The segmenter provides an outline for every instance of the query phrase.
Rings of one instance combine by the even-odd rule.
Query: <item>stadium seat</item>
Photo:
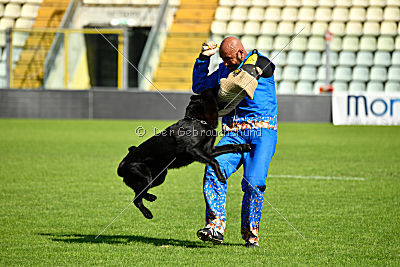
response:
[[[276,7],[283,7],[285,5],[284,1],[280,0],[269,0],[269,6]]]
[[[338,36],[335,36],[332,40],[330,44],[330,50],[333,51],[341,51],[342,49],[342,38]]]
[[[274,47],[272,47],[276,50],[285,50],[285,51],[289,49],[290,38],[285,36],[276,36],[274,40]]]
[[[24,4],[21,10],[21,17],[28,18],[36,18],[38,13],[38,11],[40,7],[39,5],[31,4]]]
[[[311,36],[309,39],[308,45],[308,49],[310,50],[321,51],[325,50],[325,43],[323,38],[318,36]]]
[[[362,36],[360,40],[360,50],[369,51],[375,51],[376,49],[376,38],[367,36]]]
[[[247,21],[244,26],[244,32],[245,34],[254,35],[258,35],[260,32],[260,23],[255,21]]]
[[[360,66],[372,66],[373,64],[373,53],[371,52],[363,51],[359,51],[357,54],[356,64]]]
[[[347,8],[339,7],[335,7],[333,10],[332,16],[332,20],[338,22],[343,22],[347,21],[348,17],[349,17],[349,13]]]
[[[12,43],[14,47],[23,47],[25,44],[27,38],[29,34],[30,33],[14,31],[13,34],[13,36]]]
[[[6,63],[5,61],[1,61],[0,64],[0,75],[1,77],[5,77],[6,75]]]
[[[334,35],[334,38],[338,37],[336,36],[341,36],[345,34],[345,24],[342,22],[340,22],[334,21],[330,23],[328,28],[330,32]]]
[[[299,78],[299,68],[294,66],[286,66],[283,70],[283,72],[282,77],[284,81],[297,81]]]
[[[231,12],[231,8],[229,7],[223,6],[219,6],[216,11],[215,14],[215,20],[224,21],[228,21],[230,20]]]
[[[313,94],[313,83],[308,81],[299,81],[296,86],[296,90],[295,90],[297,94]]]
[[[314,35],[324,35],[326,31],[328,28],[328,24],[325,22],[321,22],[317,21],[313,23],[312,24],[311,29],[311,33]]]
[[[276,22],[264,21],[261,26],[261,30],[260,33],[263,34],[275,34],[277,31],[277,24]]]
[[[366,17],[366,13],[365,8],[359,7],[354,7],[350,9],[349,16],[349,21],[358,22],[356,21],[361,22],[365,21]]]
[[[273,46],[273,40],[272,36],[263,35],[259,37],[258,38],[256,44],[256,48],[260,50],[272,50]]]
[[[223,35],[212,34],[209,39],[209,41],[213,41],[218,44],[219,44],[223,41],[224,37]]]
[[[248,20],[261,21],[265,20],[264,19],[264,12],[265,12],[264,8],[256,7],[252,7],[249,9],[248,16]]]
[[[215,34],[225,35],[227,30],[227,23],[222,21],[213,21],[211,27],[211,32]]]
[[[295,51],[306,51],[307,49],[307,38],[302,36],[298,36],[292,41],[291,45],[291,49]]]
[[[290,35],[294,33],[294,26],[292,22],[284,21],[283,21],[278,24],[278,26],[277,33],[281,35]]]
[[[389,6],[384,9],[383,19],[386,21],[395,21],[395,22],[399,21],[400,15],[400,9],[397,7],[391,7]]]
[[[325,7],[319,7],[316,9],[315,16],[315,20],[318,21],[322,21],[329,22],[331,19],[331,8]],[[320,5],[321,3],[322,2],[330,2],[328,1],[322,1],[320,0]]]
[[[2,17],[4,13],[4,5],[2,4],[0,4],[0,17]]]
[[[351,35],[358,36],[362,34],[362,24],[359,22],[348,22],[346,26],[346,35]]]
[[[319,6],[323,7],[327,7],[331,8],[335,6],[335,0],[319,0]]]
[[[23,48],[21,47],[15,47],[13,48],[13,52],[12,59],[13,57],[13,62],[17,62],[18,61]]]
[[[238,6],[237,6],[233,8],[231,12],[231,16],[230,19],[232,20],[239,21],[243,21],[247,20],[247,8]]]
[[[393,22],[383,21],[381,24],[380,31],[382,35],[397,35],[397,26],[395,22]]]
[[[314,8],[306,7],[301,7],[298,14],[298,20],[301,21],[305,21],[310,22],[314,21]]]
[[[244,35],[243,37],[242,35],[241,41],[246,50],[250,51],[256,48],[256,37],[254,36]],[[263,49],[261,50],[265,50],[267,49]]]
[[[19,18],[18,18],[15,23],[15,28],[32,28],[34,23],[34,20],[33,19],[21,18],[23,17]]]
[[[389,6],[395,6],[400,7],[400,2],[397,0],[387,0],[387,1],[386,5]]]
[[[281,21],[281,9],[276,7],[268,7],[265,12],[264,16],[264,20],[269,21],[277,21],[277,22]]]
[[[379,81],[383,82],[387,80],[387,75],[386,68],[383,67],[373,66],[370,71],[370,80],[375,81]]]
[[[335,92],[346,92],[348,90],[347,83],[345,82],[335,81],[334,83],[333,81],[333,85],[332,83]]]
[[[395,66],[400,66],[400,51],[394,51],[392,55],[392,65]]]
[[[286,65],[286,61],[287,55],[286,57],[286,52],[282,51],[283,52],[277,51],[272,51],[269,58],[274,64],[278,66],[282,66]]]
[[[18,18],[20,16],[21,12],[21,8],[19,4],[10,3],[6,5],[4,12],[4,17],[11,18]]]
[[[385,6],[386,2],[386,0],[370,0],[369,5],[372,6],[377,7],[381,7]]]
[[[354,52],[347,51],[343,51],[339,53],[339,65],[342,66],[354,66],[356,63],[356,56]]]
[[[336,0],[336,6],[342,7],[346,7],[347,8],[352,6],[352,1],[354,0]]]
[[[302,6],[307,7],[312,7],[314,8],[318,6],[318,0],[302,0]]]
[[[278,92],[281,94],[294,94],[295,92],[295,86],[294,82],[288,81],[283,81],[279,83]]]
[[[353,6],[356,7],[361,7],[365,8],[368,7],[369,3],[369,0],[353,0]]]
[[[278,82],[282,80],[282,67],[278,66],[276,66],[274,73],[275,82],[276,81]]]
[[[285,3],[286,6],[293,7],[300,7],[302,3],[301,2],[303,1],[299,0],[286,0]]]
[[[351,92],[364,92],[366,89],[365,83],[364,82],[352,81],[349,85],[348,91]]]
[[[337,66],[338,64],[338,53],[336,52],[330,52],[330,65],[333,66]],[[325,65],[326,63],[326,53],[324,52],[322,56],[322,64]]]
[[[351,80],[352,76],[351,69],[350,67],[346,67],[338,66],[335,70],[335,76],[334,76],[336,81],[344,81],[349,82]]]
[[[327,80],[326,79],[326,67],[324,66],[320,66],[318,69],[317,79],[323,81]],[[335,72],[333,68],[331,67],[329,72],[330,76],[331,77],[329,77],[331,81],[334,80],[334,76]]]
[[[365,82],[369,80],[369,71],[368,67],[357,66],[353,68],[352,80],[357,81],[361,81]]]
[[[242,6],[247,7],[251,6],[251,2],[247,0],[236,0],[236,6]]]
[[[284,21],[291,21],[293,22],[297,20],[297,8],[289,7],[284,7],[281,14],[281,19]]]
[[[380,36],[378,39],[377,45],[377,49],[379,50],[388,51],[393,51],[395,47],[395,45],[394,41],[392,37],[384,36]]]
[[[371,81],[369,82],[368,82],[366,90],[368,92],[383,92],[384,88],[382,83],[381,82],[377,82]]]
[[[391,67],[390,69],[389,67],[388,74],[388,80],[391,81],[395,81],[400,82],[400,67]]]
[[[297,66],[302,66],[303,64],[303,53],[298,51],[289,51],[287,57],[287,63],[288,65]]]
[[[367,10],[366,19],[369,21],[379,21],[379,22],[383,20],[383,12],[381,8],[375,7],[369,7]]]
[[[345,36],[343,39],[342,44],[342,48],[343,50],[352,51],[358,51],[359,49],[359,41],[357,37],[349,36]]]
[[[235,0],[220,0],[219,2],[219,6],[231,6],[231,7],[235,6],[236,2],[235,4]]]
[[[376,36],[380,34],[380,28],[379,23],[375,22],[365,22],[363,26],[363,34],[366,35],[374,35]]]
[[[300,75],[300,80],[309,81],[313,81],[317,80],[317,71],[315,67],[307,66],[305,66],[301,68]]]
[[[298,21],[295,25],[295,30],[294,30],[296,34],[302,35],[306,35],[307,36],[311,34],[311,23],[309,22]]]
[[[307,65],[313,66],[317,66],[321,65],[321,54],[319,52],[313,51],[308,51],[305,53],[304,60],[304,64]]]
[[[243,33],[243,22],[235,21],[230,21],[227,26],[227,34],[232,35],[242,35]]]
[[[400,36],[397,36],[395,40],[395,50],[400,50]]]
[[[268,6],[268,4],[269,4],[267,0],[252,0],[252,4],[250,5],[257,7],[263,7],[263,8]]]
[[[390,82],[390,81],[385,84],[385,92],[400,92],[400,83],[398,82]]]
[[[374,61],[374,65],[383,66],[387,67],[391,65],[391,60],[390,53],[388,52],[381,51],[377,51],[376,53],[375,51]]]
[[[12,28],[14,25],[14,19],[8,18],[3,17],[3,18],[0,19],[0,30],[4,30],[8,28]]]

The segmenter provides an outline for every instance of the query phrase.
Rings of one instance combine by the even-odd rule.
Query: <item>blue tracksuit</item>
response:
[[[262,211],[264,194],[269,165],[275,151],[277,139],[277,102],[274,75],[267,78],[261,77],[258,82],[253,101],[246,96],[231,113],[222,118],[222,125],[225,135],[217,145],[250,143],[253,151],[245,153],[233,153],[221,155],[216,158],[226,179],[232,174],[243,164],[244,171],[242,183],[242,190],[244,194],[242,204],[241,232],[244,240],[258,241],[258,230]],[[204,180],[204,193],[206,205],[206,223],[218,230],[223,234],[225,229],[226,221],[226,184],[221,184],[216,177],[211,167],[207,165]],[[192,89],[194,93],[199,93],[206,88],[219,88],[219,79],[228,77],[229,71],[222,62],[215,72],[208,76],[209,59],[203,60],[197,59],[193,71],[193,82]],[[244,61],[252,54],[250,52]]]

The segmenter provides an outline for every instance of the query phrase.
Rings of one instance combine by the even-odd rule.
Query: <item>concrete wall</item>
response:
[[[182,118],[186,107],[189,102],[190,93],[166,92],[162,92],[162,96],[159,92],[135,91],[95,90],[30,90],[0,89],[0,117],[15,118],[90,118],[123,119],[161,119],[176,120]],[[308,122],[331,122],[331,96],[327,95],[278,95],[278,103],[279,121]]]

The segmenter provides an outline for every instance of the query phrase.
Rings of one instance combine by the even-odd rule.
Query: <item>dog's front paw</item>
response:
[[[144,199],[146,199],[148,201],[152,202],[156,200],[158,198],[154,195],[149,193],[147,193],[144,195]]]

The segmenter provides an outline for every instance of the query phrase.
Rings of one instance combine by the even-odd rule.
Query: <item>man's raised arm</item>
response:
[[[210,57],[215,54],[218,48],[215,42],[211,41],[203,45],[203,49],[199,56],[196,60],[193,70],[192,83],[192,88],[193,92],[199,94],[204,90],[210,88],[216,88],[219,86],[218,79],[218,70],[214,71],[211,75],[208,75],[208,69],[210,62]]]

